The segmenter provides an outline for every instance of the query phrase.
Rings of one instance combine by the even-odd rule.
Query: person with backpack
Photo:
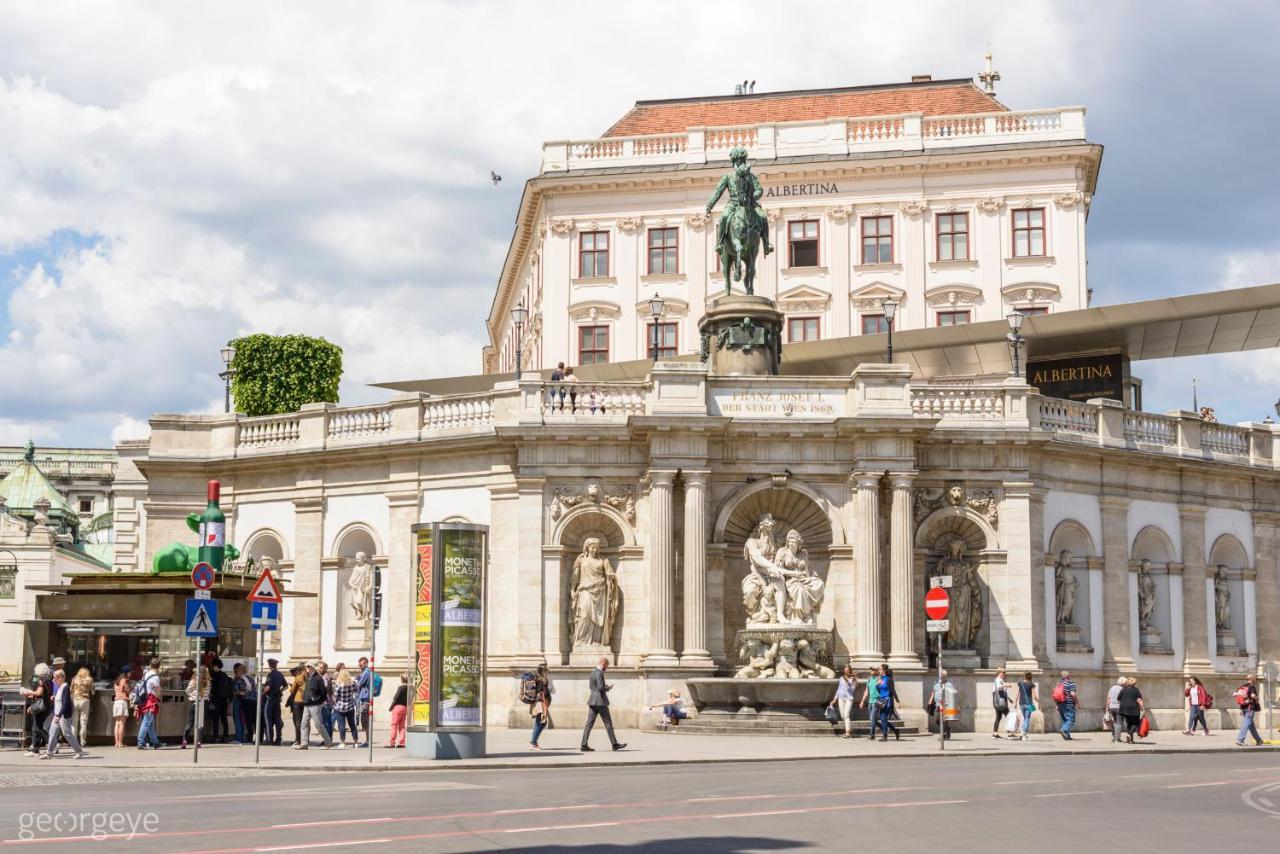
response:
[[[1184,688],[1184,695],[1187,699],[1189,704],[1188,725],[1184,735],[1194,735],[1197,723],[1201,725],[1206,736],[1210,734],[1205,715],[1205,709],[1212,707],[1213,699],[1199,678],[1190,676]]]
[[[139,728],[137,738],[137,749],[160,749],[164,746],[157,735],[157,718],[160,707],[159,691],[160,687],[160,658],[152,657],[147,670],[131,691],[130,699],[139,720]]]
[[[1235,697],[1242,714],[1242,723],[1235,742],[1239,746],[1244,746],[1246,735],[1251,735],[1256,745],[1262,745],[1264,741],[1259,734],[1255,722],[1255,716],[1261,709],[1257,685],[1258,678],[1256,674],[1250,674],[1246,683],[1240,686],[1235,693]]]
[[[307,680],[303,698],[304,712],[302,737],[299,744],[294,745],[294,750],[309,750],[311,729],[313,725],[318,731],[325,749],[333,747],[332,737],[323,724],[322,710],[327,706],[329,696],[328,685],[321,670],[323,662],[313,661],[306,664]]]
[[[1064,740],[1072,740],[1071,731],[1075,722],[1077,707],[1077,687],[1070,679],[1069,671],[1063,670],[1060,674],[1060,680],[1054,688],[1053,697],[1061,723],[1059,731]]]
[[[407,674],[401,674],[400,683],[393,697],[390,707],[390,734],[388,748],[405,748],[406,733],[408,678]]]
[[[382,677],[377,674],[368,658],[360,657],[359,662],[361,668],[357,681],[357,720],[364,734],[364,742],[359,746],[367,747],[372,738],[371,728],[372,710],[372,700],[381,694],[382,682]]]
[[[549,707],[548,686],[545,677],[545,665],[540,665],[537,672],[527,672],[522,675],[520,687],[520,700],[528,706],[532,724],[532,731],[529,748],[538,752],[542,749],[538,743],[541,735],[549,723]]]
[[[1029,730],[1032,716],[1039,706],[1038,688],[1031,671],[1026,671],[1018,684],[1018,703],[1021,716],[1021,728],[1019,739],[1025,741],[1029,739]]]

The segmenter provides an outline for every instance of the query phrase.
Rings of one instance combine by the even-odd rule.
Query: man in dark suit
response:
[[[596,668],[591,672],[589,680],[590,692],[588,705],[589,713],[582,737],[580,750],[584,752],[594,751],[588,744],[588,739],[597,717],[603,720],[613,750],[617,751],[626,747],[626,743],[619,743],[615,737],[609,707],[608,693],[613,686],[605,683],[605,673],[609,663],[607,658],[601,658]]]

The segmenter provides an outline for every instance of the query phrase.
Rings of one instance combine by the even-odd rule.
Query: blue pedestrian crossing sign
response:
[[[213,638],[218,636],[218,623],[217,600],[209,599],[193,599],[186,599],[185,635],[189,637]]]
[[[279,603],[270,601],[253,601],[251,605],[251,627],[256,630],[276,630],[279,626]]]

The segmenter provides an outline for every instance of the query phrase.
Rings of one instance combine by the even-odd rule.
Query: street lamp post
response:
[[[894,298],[888,297],[882,301],[882,310],[887,323],[887,331],[888,335],[887,348],[887,362],[891,364],[893,361],[893,339],[894,321],[898,304]]]
[[[235,370],[231,367],[235,354],[235,347],[229,342],[219,351],[224,364],[224,371],[218,375],[224,382],[225,391],[224,398],[224,413],[229,414],[230,410],[231,388],[231,382],[235,375]]]
[[[658,322],[663,312],[665,306],[665,302],[655,290],[654,296],[649,301],[649,307],[653,323],[653,346],[652,361],[655,365],[658,361],[659,349],[659,326]]]
[[[511,312],[511,316],[515,330],[515,379],[519,382],[521,375],[521,367],[522,355],[521,350],[523,329],[527,320],[528,311],[523,304],[522,298]]]
[[[1020,376],[1019,353],[1021,346],[1025,343],[1025,339],[1019,333],[1020,328],[1026,316],[1015,310],[1005,317],[1012,331],[1006,337],[1012,349],[1012,364],[1014,376]]]

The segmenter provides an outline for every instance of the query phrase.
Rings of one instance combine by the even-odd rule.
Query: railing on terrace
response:
[[[544,144],[542,172],[643,164],[696,163],[725,160],[733,147],[742,146],[755,158],[802,155],[836,155],[880,151],[915,151],[971,145],[1028,142],[1043,140],[1085,140],[1084,108],[1067,107],[1042,110],[925,117],[920,113],[722,127],[691,128],[679,133],[550,142]]]
[[[622,417],[645,414],[649,383],[641,381],[636,382],[554,383],[543,383],[539,397],[541,411],[544,417],[611,416]]]
[[[1124,416],[1124,438],[1135,443],[1162,446],[1178,446],[1178,419],[1174,417],[1138,411],[1125,411]]]
[[[439,398],[429,398],[424,401],[421,425],[423,432],[478,430],[490,428],[493,424],[493,392],[480,393]]]
[[[358,438],[373,437],[389,432],[392,426],[392,417],[389,405],[380,405],[355,409],[339,410],[331,412],[327,424],[326,435],[330,438]]]
[[[1098,407],[1073,401],[1045,397],[1039,401],[1039,422],[1042,429],[1051,430],[1062,433],[1086,436],[1098,436]]]
[[[1234,456],[1249,456],[1249,435],[1250,431],[1246,428],[1213,422],[1203,424],[1201,435],[1201,445],[1204,450],[1216,453]]]
[[[301,416],[298,412],[285,415],[271,416],[243,420],[240,427],[239,445],[254,448],[285,445],[296,443],[301,435]]]
[[[913,414],[919,417],[937,418],[946,421],[990,421],[1004,419],[1006,412],[1006,389],[1002,386],[915,386],[912,390],[911,402]]]

